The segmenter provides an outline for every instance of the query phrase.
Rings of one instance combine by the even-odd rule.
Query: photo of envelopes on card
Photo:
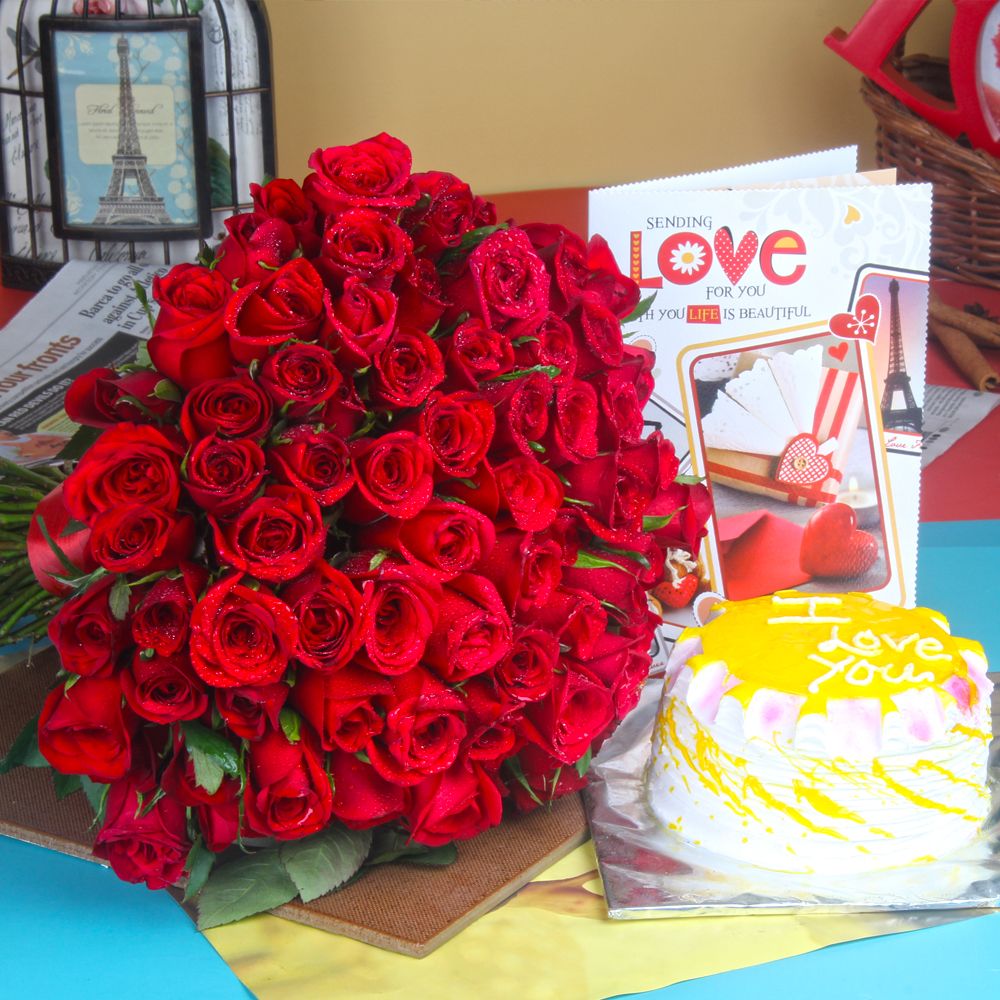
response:
[[[714,502],[718,588],[730,599],[745,599],[792,587],[830,591],[874,591],[886,585],[889,574],[870,420],[859,362],[859,347],[826,334],[779,344],[756,344],[744,350],[696,354],[685,367],[691,381],[687,393],[695,411],[692,427]]]

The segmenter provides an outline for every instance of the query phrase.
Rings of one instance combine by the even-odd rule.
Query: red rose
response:
[[[530,223],[522,227],[554,280],[552,295],[554,308],[563,315],[571,311],[580,301],[590,272],[587,263],[587,249],[582,239],[576,234],[559,224],[541,223]]]
[[[562,761],[552,757],[539,748],[529,744],[519,751],[518,758],[527,788],[518,781],[509,782],[515,804],[521,813],[529,812],[541,805],[545,805],[563,795],[586,787],[587,777],[581,777],[573,767],[567,767]]]
[[[341,377],[330,351],[316,344],[293,344],[270,355],[261,366],[258,381],[284,415],[291,419],[303,419],[315,408],[321,406],[335,395],[341,383]]]
[[[448,476],[462,478],[472,475],[485,458],[491,444],[496,424],[492,406],[476,392],[457,392],[447,395],[437,394],[429,400],[420,417],[421,434],[427,440],[438,466]]]
[[[411,210],[406,216],[405,223],[411,231],[416,244],[424,247],[423,252],[432,257],[436,256],[446,249],[458,247],[465,232],[496,223],[496,211],[492,204],[474,195],[468,185],[452,174],[437,171],[414,174],[413,179],[421,196],[421,203],[424,207]]]
[[[298,245],[298,237],[289,223],[279,218],[267,218],[262,221],[254,214],[237,214],[225,220],[224,224],[228,233],[216,249],[214,269],[224,278],[228,285],[238,287],[264,280],[268,275],[292,260]]]
[[[464,702],[461,696],[424,669],[416,668],[394,680],[392,698],[385,700],[388,707],[383,731],[368,743],[368,755],[377,772],[386,780],[403,786],[416,785],[428,776],[446,770],[455,760],[466,729],[462,716]]]
[[[171,512],[176,509],[180,496],[180,463],[186,449],[174,433],[147,425],[121,424],[104,432],[84,454],[76,468],[63,484],[66,507],[75,518],[91,525],[101,512],[127,505],[145,505]]]
[[[634,444],[641,439],[644,426],[642,408],[631,373],[621,369],[614,370],[596,375],[593,380],[593,385],[598,394],[603,419],[597,422],[598,446],[600,451],[616,451],[621,443]]]
[[[577,316],[583,349],[578,356],[578,377],[586,377],[596,372],[618,367],[622,361],[624,344],[619,320],[611,311],[595,301],[584,298]]]
[[[388,288],[397,274],[403,269],[412,253],[413,246],[409,236],[398,226],[377,211],[364,209],[356,209],[342,214],[325,229],[319,257],[315,258],[316,266],[334,288],[353,275],[376,288]]]
[[[659,618],[651,612],[647,612],[646,619],[632,634],[626,631],[619,634],[607,633],[599,639],[586,663],[577,664],[572,660],[567,661],[571,668],[585,669],[587,673],[606,685],[612,693],[615,720],[620,721],[637,704],[643,682],[648,674],[650,661],[649,650]]]
[[[448,290],[455,303],[452,309],[457,314],[464,311],[481,318],[490,325],[500,329],[511,321],[532,319],[547,311],[549,302],[549,276],[526,234],[521,229],[502,229],[486,237],[468,257],[466,270]]]
[[[131,619],[132,638],[140,650],[152,650],[161,657],[168,657],[181,650],[187,641],[191,613],[208,575],[202,567],[189,563],[182,563],[180,578],[163,577],[155,582],[143,598]]]
[[[197,821],[206,849],[212,853],[219,854],[236,841],[240,833],[240,808],[237,799],[216,805],[200,805],[196,807]],[[244,823],[244,837],[248,834]]]
[[[66,576],[66,568],[61,558],[53,551],[51,542],[55,544],[69,562],[80,570],[80,575],[85,575],[97,568],[89,549],[90,527],[70,530],[71,516],[64,499],[64,485],[60,484],[39,501],[34,510],[28,529],[26,542],[27,554],[32,571],[40,586],[48,592],[62,597],[71,593],[71,588],[55,578]],[[42,531],[43,522],[47,536]]]
[[[525,533],[508,528],[497,535],[496,543],[490,558],[479,571],[496,585],[505,605],[512,613],[547,604],[562,578],[563,547],[553,538],[544,534]]]
[[[556,386],[554,406],[556,419],[550,424],[550,432],[546,442],[546,459],[557,467],[570,462],[580,462],[595,456],[598,450],[597,430],[598,426],[598,397],[593,387],[587,382],[576,379]]]
[[[439,348],[431,338],[419,330],[396,329],[374,357],[370,386],[372,400],[378,406],[393,409],[408,408],[420,405],[432,390],[444,380],[444,367]]]
[[[112,578],[106,577],[63,604],[48,626],[48,634],[59,655],[62,667],[72,673],[88,677],[110,678],[116,668],[120,655],[128,646],[128,622],[115,619],[111,612],[108,599],[113,582]]]
[[[412,158],[409,148],[399,140],[383,132],[373,137],[351,145],[317,149],[307,161],[314,172],[306,178],[303,187],[306,194],[321,212],[329,214],[353,207],[367,206],[388,210],[397,210],[413,204],[418,199],[418,192],[410,177]]]
[[[463,574],[443,586],[441,599],[438,606],[438,622],[428,642],[424,662],[449,682],[456,683],[493,668],[509,651],[511,643],[511,622],[497,589],[487,578],[470,574]]]
[[[176,566],[190,554],[194,541],[195,528],[193,518],[187,514],[169,514],[156,507],[135,504],[104,511],[94,520],[90,541],[91,553],[98,564],[113,573],[154,572]]]
[[[659,491],[645,511],[646,517],[670,517],[669,522],[655,532],[655,537],[662,547],[683,549],[694,557],[698,554],[701,542],[706,533],[706,522],[712,511],[712,500],[705,483],[691,484],[671,483]]]
[[[589,657],[596,641],[608,630],[608,613],[602,608],[597,597],[588,592],[560,586],[553,590],[547,602],[534,604],[530,611],[530,623],[555,634],[571,654],[582,659]]]
[[[559,369],[559,374],[552,377],[556,385],[568,382],[572,379],[576,369],[578,353],[572,327],[563,319],[550,312],[538,319],[511,324],[507,332],[512,342],[517,345],[516,356],[517,366],[526,368],[536,365],[554,366]]]
[[[495,472],[503,504],[510,512],[516,525],[524,531],[543,531],[552,524],[563,501],[564,493],[562,484],[556,474],[533,457],[526,455],[520,455],[496,467]]]
[[[250,741],[259,739],[267,729],[275,729],[279,727],[280,711],[287,699],[290,689],[287,684],[281,681],[263,685],[222,688],[215,689],[215,705],[224,723],[237,736]]]
[[[406,521],[386,518],[360,530],[357,537],[362,548],[397,550],[409,564],[430,580],[442,581],[476,568],[491,552],[496,537],[493,521],[466,504],[432,500],[418,515]]]
[[[230,284],[221,273],[201,266],[184,263],[175,266],[163,277],[154,277],[152,291],[159,308],[148,350],[154,365],[163,375],[184,388],[190,388],[205,379],[222,377],[231,374],[233,366],[224,324],[224,312],[231,293]]]
[[[50,692],[43,705],[38,724],[38,746],[42,754],[54,768],[64,774],[83,774],[100,783],[106,783],[122,777],[129,768],[133,719],[123,713],[121,688],[117,680],[84,677],[67,687],[68,681]]]
[[[190,649],[192,664],[201,679],[213,687],[233,687],[270,684],[282,678],[298,642],[298,625],[291,609],[265,588],[253,589],[240,583],[241,574],[236,573],[222,579],[208,590],[193,612],[190,629]]]
[[[369,287],[361,277],[351,276],[346,278],[339,295],[327,298],[328,345],[350,364],[359,367],[367,367],[375,353],[382,349],[395,327],[397,312],[397,298],[391,291]]]
[[[446,362],[449,374],[459,384],[475,390],[479,383],[511,371],[514,365],[514,355],[510,339],[487,326],[482,319],[472,318],[459,325],[450,339],[446,356]]]
[[[157,889],[176,884],[183,874],[191,844],[187,837],[187,820],[184,806],[169,796],[160,797],[147,811],[141,804],[139,793],[143,792],[148,800],[151,790],[131,779],[112,782],[107,800],[106,819],[96,838],[93,849],[94,856],[107,861],[120,879],[132,883],[144,882],[149,889]]]
[[[627,317],[634,311],[640,300],[640,288],[634,280],[622,274],[611,250],[605,239],[599,235],[593,235],[587,246],[587,265],[591,273],[586,282],[585,290],[588,296],[594,298],[621,320]]]
[[[193,757],[183,742],[178,742],[173,755],[160,777],[160,785],[164,792],[173,797],[187,807],[193,807],[201,805],[218,805],[237,800],[240,789],[240,782],[234,777],[224,777],[215,791],[211,792],[198,783]]]
[[[497,667],[494,678],[498,688],[512,703],[521,704],[538,701],[552,689],[560,654],[558,638],[543,629],[528,627],[519,627],[514,630],[511,649]]]
[[[259,740],[248,745],[248,785],[244,798],[245,815],[249,826],[257,834],[283,840],[298,839],[320,831],[330,822],[332,808],[332,791],[330,782],[323,768],[320,753],[310,733],[304,732],[299,742],[291,743],[280,730],[270,730]]]
[[[193,672],[186,654],[178,654],[168,657],[145,658],[137,654],[133,659],[132,666],[121,673],[119,679],[127,702],[136,714],[150,721],[166,725],[182,720],[194,720],[204,714],[209,704],[207,693]]]
[[[333,781],[334,791],[332,810],[334,816],[350,829],[368,829],[394,820],[401,817],[405,803],[405,789],[399,785],[385,780],[371,765],[360,760],[352,753],[336,750],[329,754],[329,772]]]
[[[345,667],[364,642],[367,626],[367,600],[347,576],[320,559],[309,572],[295,580],[283,590],[282,597],[295,614],[299,624],[299,637],[296,655],[301,662],[319,672],[331,673]]]
[[[189,444],[217,433],[220,437],[261,439],[267,432],[271,423],[273,407],[269,397],[257,384],[245,375],[227,378],[206,380],[193,387],[184,399],[180,421],[181,429]]]
[[[177,403],[154,395],[157,384],[166,381],[160,373],[147,370],[119,374],[109,368],[95,368],[75,378],[66,393],[64,407],[67,415],[74,423],[103,428],[113,426],[123,421],[148,422],[171,419],[177,409]]]
[[[299,670],[290,700],[318,734],[321,746],[326,750],[341,749],[350,753],[362,752],[370,741],[384,729],[384,721],[376,706],[379,699],[391,696],[394,686],[388,678],[350,664],[332,674],[306,669]]]
[[[433,456],[425,441],[410,431],[396,431],[377,438],[361,438],[351,444],[351,452],[356,478],[356,490],[346,497],[346,513],[351,520],[362,522],[374,520],[382,513],[405,519],[415,516],[429,502],[433,489]]]
[[[253,183],[249,186],[255,217],[259,222],[269,218],[282,220],[291,227],[305,256],[312,256],[317,252],[320,240],[317,231],[318,214],[314,205],[305,195],[298,183],[291,179],[275,178],[263,186]]]
[[[447,307],[441,279],[433,263],[423,256],[409,258],[394,283],[398,298],[398,313],[401,326],[429,331],[434,329]]]
[[[644,348],[630,345],[626,345],[623,350],[623,359],[622,364],[618,370],[627,373],[634,385],[640,408],[644,407],[649,399],[655,384],[652,371],[655,360],[655,356],[653,352]]]
[[[233,295],[226,309],[224,320],[233,357],[241,364],[249,364],[255,360],[264,360],[272,349],[288,340],[313,341],[321,335],[325,314],[324,299],[325,289],[321,278],[310,262],[304,258],[295,258],[257,282],[245,286]]]
[[[326,531],[319,506],[311,496],[291,487],[273,484],[265,489],[263,495],[246,506],[230,519],[223,521],[210,517],[219,558],[225,563],[258,579],[273,582],[289,580],[300,574],[322,554],[326,540]]]
[[[419,582],[411,570],[401,565],[383,563],[379,569],[380,577],[375,583],[371,595],[365,632],[365,651],[375,670],[384,674],[402,674],[412,669],[421,659],[437,619],[437,603],[440,593],[435,587]]]
[[[268,449],[268,461],[275,478],[309,495],[321,506],[331,506],[344,497],[355,483],[350,463],[350,453],[346,442],[336,433],[306,425],[300,425],[283,430],[277,443]]]
[[[366,408],[359,397],[352,378],[345,378],[341,382],[334,396],[323,409],[316,422],[346,440],[357,432],[368,415]]]
[[[424,781],[414,789],[405,816],[413,841],[433,847],[440,846],[455,840],[467,839],[498,824],[502,817],[502,804],[501,791],[496,780],[476,761],[467,764],[457,763],[446,772]]]
[[[186,489],[191,498],[202,510],[217,516],[224,516],[243,506],[257,492],[264,478],[266,463],[264,453],[258,444],[250,438],[227,439],[213,435],[197,440],[186,458]]]
[[[493,383],[486,388],[486,399],[495,407],[496,427],[493,455],[505,455],[513,449],[530,456],[542,447],[541,442],[549,427],[549,413],[553,390],[553,382],[544,373],[535,373],[506,383]]]

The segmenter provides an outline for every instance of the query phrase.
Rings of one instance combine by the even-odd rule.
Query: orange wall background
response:
[[[862,146],[862,164],[872,165],[873,119],[858,93],[860,74],[823,46],[822,39],[835,25],[849,30],[868,6],[867,0],[265,0],[272,31],[279,172],[299,178],[307,172],[306,159],[316,147],[352,142],[385,129],[405,140],[413,149],[415,169],[450,169],[483,193],[567,186],[595,186],[704,169],[850,143]],[[951,0],[933,0],[911,33],[907,50],[946,54],[952,9]]]

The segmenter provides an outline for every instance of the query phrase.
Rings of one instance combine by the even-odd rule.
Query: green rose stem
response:
[[[0,458],[0,474],[5,478],[20,480],[26,483],[30,483],[42,488],[47,492],[51,490],[62,481],[62,475],[55,479],[55,476],[22,467],[7,459]]]
[[[22,499],[27,501],[30,500],[37,502],[42,499],[44,495],[41,489],[35,487],[15,484],[4,482],[0,482],[0,500],[4,501]]]
[[[7,513],[22,513],[33,514],[37,506],[37,502],[26,502],[10,501],[0,498],[0,512]]]
[[[30,568],[26,572],[22,571],[11,576],[0,580],[0,601],[17,600],[19,595],[29,589],[33,590],[35,585]],[[0,608],[0,615],[4,610]]]
[[[0,639],[5,638],[10,630],[23,618],[25,614],[37,606],[50,599],[51,595],[39,588],[34,588],[32,593],[22,599],[13,609],[0,625]]]

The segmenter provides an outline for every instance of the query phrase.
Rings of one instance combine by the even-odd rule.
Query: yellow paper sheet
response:
[[[939,914],[889,914],[672,918],[630,921],[608,919],[592,843],[588,842],[550,868],[505,904],[471,925],[426,958],[416,960],[265,914],[206,932],[209,940],[238,977],[261,1000],[302,1000],[313,997],[406,997],[410,1000],[438,1000],[442,997],[467,996],[482,1000],[586,1000],[645,990],[808,952],[834,943],[923,927],[949,919]]]

